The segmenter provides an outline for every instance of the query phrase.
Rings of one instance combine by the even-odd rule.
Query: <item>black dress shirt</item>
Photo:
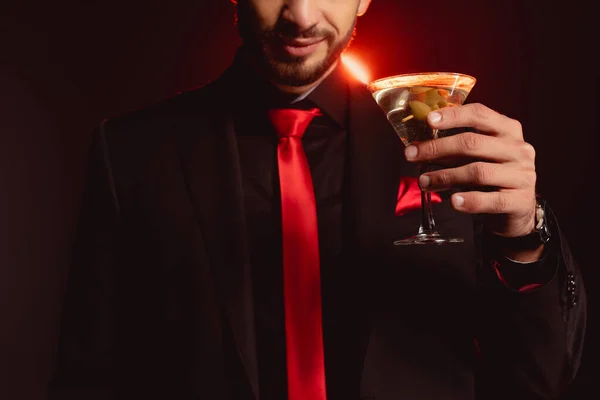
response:
[[[268,119],[267,110],[271,107],[279,106],[297,108],[319,107],[323,115],[315,117],[304,134],[303,144],[312,175],[317,209],[322,288],[324,344],[327,375],[328,399],[336,398],[336,387],[343,383],[336,379],[335,373],[343,370],[331,364],[347,358],[339,352],[353,354],[351,350],[339,348],[346,329],[338,321],[344,314],[344,303],[335,290],[336,274],[341,274],[343,185],[346,150],[346,117],[348,90],[342,68],[338,68],[303,100],[289,105],[273,95],[262,101],[253,102],[234,115],[241,167],[245,207],[249,238],[253,286],[259,374],[259,387],[261,400],[279,400],[287,398],[286,355],[284,319],[281,217],[279,183],[277,161],[277,136]],[[244,89],[259,93],[272,93],[271,88],[258,80],[244,83],[251,86]],[[357,362],[356,371],[361,367]]]

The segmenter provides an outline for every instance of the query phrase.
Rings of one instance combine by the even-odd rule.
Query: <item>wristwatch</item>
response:
[[[551,237],[550,223],[546,209],[546,204],[545,200],[538,198],[536,203],[535,222],[535,227],[534,231],[526,235],[517,237],[508,237],[492,234],[489,235],[491,240],[495,246],[502,248],[506,248],[517,251],[526,250],[533,250],[544,244],[548,243]]]

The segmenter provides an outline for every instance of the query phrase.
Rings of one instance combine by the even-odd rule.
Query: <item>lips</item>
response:
[[[315,38],[307,39],[289,39],[284,37],[280,37],[283,43],[283,48],[285,52],[292,56],[297,57],[304,57],[314,53],[317,49],[320,43],[325,41],[325,38],[313,39]]]

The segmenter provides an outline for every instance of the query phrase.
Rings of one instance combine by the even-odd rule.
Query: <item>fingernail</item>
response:
[[[418,150],[416,146],[408,146],[407,148],[406,146],[405,152],[406,158],[411,159],[416,157],[418,153]]]
[[[455,206],[458,207],[462,207],[464,203],[464,199],[463,197],[459,195],[455,195],[454,197],[453,195],[453,201]]]
[[[442,115],[438,112],[430,112],[428,115],[428,117],[429,121],[433,123],[437,123],[441,121],[442,117]]]
[[[429,186],[430,184],[430,177],[426,175],[421,175],[419,178],[419,186],[423,189]]]

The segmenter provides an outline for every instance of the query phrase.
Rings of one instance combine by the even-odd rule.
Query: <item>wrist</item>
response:
[[[493,248],[495,252],[509,258],[519,262],[533,262],[539,260],[542,256],[545,246],[550,239],[551,235],[550,223],[547,217],[545,201],[538,198],[536,204],[534,223],[533,229],[528,233],[522,236],[510,237],[492,233],[486,234],[486,242]]]
[[[525,250],[516,250],[508,248],[501,249],[501,254],[505,257],[512,261],[519,263],[529,263],[539,261],[542,257],[544,251],[545,245],[541,243],[537,248]]]

